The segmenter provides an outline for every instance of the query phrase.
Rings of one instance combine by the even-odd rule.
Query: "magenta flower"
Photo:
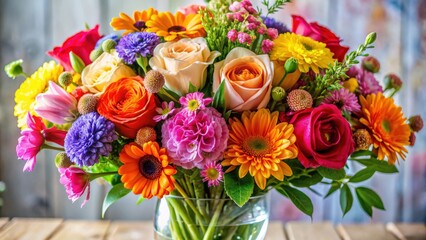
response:
[[[174,107],[174,102],[172,101],[169,103],[168,103],[165,101],[164,101],[161,108],[156,108],[156,112],[160,115],[154,116],[154,121],[159,122],[163,120],[165,120],[174,113],[176,109]]]
[[[80,207],[83,207],[90,197],[90,175],[80,168],[76,167],[71,167],[67,168],[59,168],[60,176],[60,183],[65,187],[68,198],[74,202],[83,195],[86,189],[88,189],[86,197],[84,201]]]
[[[235,29],[231,29],[233,30],[230,30],[227,34],[228,39],[233,42],[236,40],[237,40],[238,34],[238,33]]]
[[[374,74],[368,71],[362,69],[358,69],[358,74],[357,72],[356,79],[358,80],[359,86],[359,90],[361,95],[365,96],[373,93],[376,94],[379,92],[383,92],[383,89],[375,77]]]
[[[212,102],[212,98],[202,98],[204,97],[204,93],[199,92],[196,92],[192,93],[188,93],[185,97],[181,97],[179,100],[180,104],[182,105],[183,109],[189,111],[187,112],[193,113],[197,111],[198,110],[202,110],[206,108],[206,106]]]
[[[238,38],[239,42],[245,44],[243,43],[251,44],[252,40],[251,36],[248,34],[243,32],[239,32],[238,34]]]
[[[234,2],[229,6],[229,10],[232,12],[236,12],[241,10],[242,6],[240,2],[236,1]]]
[[[184,110],[179,112],[171,118],[166,120],[162,127],[162,143],[163,147],[167,148],[169,155],[174,159],[173,163],[184,168],[189,169],[195,167],[202,169],[209,162],[215,162],[222,158],[225,149],[227,145],[228,135],[228,128],[225,121],[217,110],[208,106],[207,108],[198,111],[194,114],[189,114]]]
[[[360,112],[361,108],[358,102],[358,99],[355,94],[344,88],[341,88],[341,89],[333,91],[330,96],[326,97],[322,102],[322,104],[332,104],[337,106],[340,110],[352,113],[356,113]]]
[[[223,181],[223,172],[221,164],[212,161],[212,162],[207,163],[203,168],[200,174],[203,178],[203,182],[208,182],[208,185],[209,187],[214,186],[219,186],[221,181]]]
[[[262,52],[265,53],[269,53],[272,49],[273,45],[274,47],[274,42],[268,39],[266,39],[262,41]]]
[[[50,128],[47,128],[40,117],[32,116],[28,111],[27,118],[27,124],[28,128],[24,129],[21,133],[21,137],[19,137],[17,146],[16,147],[16,152],[19,159],[26,161],[23,171],[32,171],[36,163],[36,157],[42,148],[49,147],[48,145],[45,145],[45,141],[53,142],[59,145],[63,146],[66,133],[66,131],[58,130],[54,127]]]
[[[275,39],[278,37],[278,30],[274,28],[268,28],[267,31],[267,33],[270,39],[274,40]]]
[[[35,112],[41,117],[53,123],[60,124],[68,123],[74,121],[78,117],[77,102],[74,96],[68,93],[62,88],[52,81],[49,81],[49,86],[48,90],[44,93],[38,95],[36,99]]]

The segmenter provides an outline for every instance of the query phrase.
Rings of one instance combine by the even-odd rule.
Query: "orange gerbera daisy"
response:
[[[111,19],[110,26],[115,30],[126,30],[123,34],[123,36],[130,33],[144,31],[146,28],[146,22],[151,19],[152,16],[157,14],[159,12],[153,8],[149,8],[149,9],[142,11],[135,11],[133,14],[133,18],[130,17],[126,14],[121,12],[119,13],[119,17],[115,17]]]
[[[181,12],[177,12],[174,16],[169,12],[161,12],[152,17],[146,24],[147,28],[147,32],[155,32],[159,37],[164,37],[165,41],[172,41],[187,37],[190,38],[201,37],[205,37],[205,31],[202,25],[201,16],[200,14],[191,14],[185,15]]]
[[[394,164],[397,159],[397,154],[403,159],[405,159],[405,153],[407,153],[407,149],[403,146],[409,146],[410,129],[403,114],[401,107],[395,106],[393,98],[387,98],[380,93],[376,94],[370,94],[365,99],[362,95],[360,99],[363,117],[360,119],[360,123],[368,127],[372,137],[374,148],[377,148],[378,152],[378,159],[383,160],[387,156],[389,163]]]
[[[124,164],[119,168],[118,173],[122,175],[121,180],[124,184],[124,187],[132,190],[134,194],[141,194],[141,196],[148,199],[154,196],[161,198],[165,195],[168,195],[174,188],[174,180],[173,176],[177,171],[175,168],[169,165],[170,161],[165,148],[160,148],[158,143],[149,141],[141,147],[135,143],[132,143],[125,145],[120,154],[119,159]]]
[[[222,164],[224,166],[231,166],[226,172],[234,170],[239,165],[239,177],[243,178],[248,172],[253,176],[256,183],[262,190],[266,188],[266,181],[271,175],[281,181],[287,176],[292,176],[292,169],[282,160],[296,158],[298,154],[298,150],[295,144],[296,138],[293,132],[293,125],[286,122],[277,124],[279,112],[270,113],[268,109],[261,109],[256,112],[252,112],[246,111],[242,114],[241,121],[236,118],[229,120],[230,124],[230,129],[227,149]]]

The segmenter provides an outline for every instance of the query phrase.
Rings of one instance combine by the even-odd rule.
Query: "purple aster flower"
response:
[[[202,169],[208,162],[215,162],[222,158],[227,145],[229,131],[225,121],[217,110],[210,107],[208,107],[193,114],[189,114],[185,111],[181,111],[165,121],[162,127],[162,146],[168,150],[169,156],[173,159],[173,163],[184,168],[189,169],[196,167]]]
[[[203,182],[208,182],[208,185],[209,187],[214,186],[219,186],[221,181],[223,181],[223,175],[224,175],[221,164],[219,163],[214,162],[210,162],[206,164],[200,173],[203,178]]]
[[[360,94],[365,96],[372,93],[376,94],[379,92],[383,92],[383,88],[382,87],[376,79],[373,73],[367,71],[362,69],[358,69],[358,75],[357,73],[356,78],[358,81]]]
[[[202,98],[204,97],[204,93],[199,92],[195,92],[193,93],[189,93],[184,97],[180,97],[179,101],[183,108],[184,109],[188,111],[193,113],[197,111],[198,110],[202,110],[206,108],[206,106],[212,102],[212,98]]]
[[[136,32],[123,36],[116,47],[116,50],[119,56],[119,57],[123,59],[125,63],[129,64],[133,64],[139,56],[146,57],[153,54],[154,48],[160,43],[160,39],[155,33],[141,32]]]
[[[106,35],[100,39],[96,42],[95,49],[99,47],[104,41],[109,39],[113,40],[117,43],[118,43],[120,38],[119,37],[119,36],[113,33]]]
[[[277,29],[279,34],[285,33],[290,31],[289,30],[283,23],[282,23],[278,21],[273,18],[267,17],[262,17],[264,23],[267,27],[268,28],[273,28]]]
[[[161,108],[156,108],[156,112],[160,115],[154,116],[154,121],[159,122],[163,120],[165,120],[174,113],[176,109],[174,107],[174,102],[172,101],[169,103],[168,103],[165,101],[164,101]]]
[[[73,123],[65,138],[65,145],[64,143],[65,152],[72,162],[76,163],[80,166],[91,166],[98,162],[100,156],[108,156],[112,150],[112,145],[111,143],[117,139],[114,129],[114,124],[96,112],[92,112],[81,116]]]
[[[344,88],[341,88],[341,89],[333,91],[330,96],[326,97],[322,102],[322,104],[333,104],[337,106],[340,110],[353,113],[359,113],[361,108],[359,104],[358,99],[355,94]]]

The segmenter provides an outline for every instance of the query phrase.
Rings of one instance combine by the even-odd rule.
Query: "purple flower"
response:
[[[368,71],[362,69],[358,69],[358,73],[356,76],[357,81],[358,79],[359,86],[359,90],[361,95],[365,96],[372,93],[376,94],[379,92],[383,92],[383,88],[382,87],[379,83],[374,76],[374,74]]]
[[[114,124],[96,112],[92,112],[81,116],[73,123],[65,138],[65,145],[64,145],[66,153],[72,162],[76,163],[80,166],[91,166],[98,162],[100,156],[107,156],[112,150],[112,145],[111,143],[117,139],[114,129]]]
[[[116,47],[116,50],[120,58],[122,58],[125,63],[129,64],[133,64],[139,56],[146,57],[153,54],[154,48],[160,43],[160,39],[155,33],[141,32],[136,32],[123,36]]]
[[[96,42],[95,49],[102,45],[102,43],[106,40],[110,39],[115,41],[117,44],[119,41],[119,36],[113,33],[106,35],[100,39]]]
[[[154,121],[159,122],[168,118],[168,116],[172,115],[175,111],[177,109],[174,109],[174,102],[172,101],[169,103],[168,103],[165,101],[164,101],[161,108],[156,108],[156,112],[160,115],[154,116]]]
[[[361,108],[358,102],[358,99],[355,94],[344,88],[341,88],[341,89],[333,91],[330,96],[325,98],[322,102],[322,104],[333,104],[337,106],[340,110],[353,113],[359,113]]]
[[[221,164],[219,163],[214,162],[210,162],[206,164],[200,173],[203,178],[203,182],[208,182],[208,186],[210,187],[215,186],[219,186],[221,181],[223,181],[223,175],[224,175]]]
[[[68,168],[59,168],[60,176],[60,183],[65,187],[68,198],[74,202],[83,195],[87,187],[87,194],[85,199],[81,206],[83,207],[90,197],[90,175],[88,174],[82,169],[75,167],[70,167]]]
[[[166,120],[162,127],[162,143],[163,147],[167,148],[170,157],[174,159],[173,163],[184,168],[189,169],[196,167],[202,169],[208,162],[215,162],[221,159],[226,148],[228,137],[228,128],[225,121],[216,109],[209,107],[199,111],[195,114],[189,114],[185,111],[180,111],[170,119]]]
[[[280,34],[284,33],[289,32],[289,29],[282,23],[278,21],[273,18],[267,17],[262,17],[263,21],[267,28],[273,28],[277,29],[278,33]]]
[[[204,93],[199,92],[195,92],[193,93],[189,93],[184,97],[180,97],[179,101],[182,106],[184,110],[186,110],[191,113],[195,113],[198,110],[202,110],[206,108],[206,106],[212,102],[212,98],[202,98],[204,97]]]

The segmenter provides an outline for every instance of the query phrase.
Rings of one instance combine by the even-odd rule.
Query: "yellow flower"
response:
[[[158,36],[163,37],[165,41],[172,41],[177,40],[181,38],[188,38],[205,37],[205,32],[201,20],[201,14],[189,14],[185,16],[182,12],[178,12],[174,15],[169,12],[160,12],[156,15],[153,15],[150,20],[146,24],[147,28],[146,32],[155,32]]]
[[[293,125],[284,122],[277,124],[278,120],[278,112],[271,113],[266,109],[261,109],[256,112],[252,112],[246,111],[242,114],[241,121],[236,118],[229,120],[230,124],[230,128],[228,144],[224,157],[223,166],[231,166],[226,172],[234,170],[239,165],[239,177],[242,178],[248,173],[253,176],[256,183],[262,190],[266,188],[266,181],[271,175],[281,181],[287,176],[292,176],[292,169],[282,160],[296,158],[298,154],[298,150],[295,144],[296,138],[293,132],[294,130]]]
[[[53,61],[45,63],[34,73],[23,82],[19,88],[15,93],[15,101],[14,114],[18,119],[18,127],[22,129],[26,127],[26,114],[30,111],[34,116],[35,114],[34,110],[35,100],[37,95],[46,91],[48,87],[48,82],[51,81],[57,82],[59,76],[63,71],[63,67],[57,64]]]
[[[351,78],[347,80],[342,83],[342,86],[347,89],[351,92],[354,93],[355,91],[358,87],[359,86],[358,81],[356,78]]]
[[[324,43],[318,42],[308,37],[298,35],[294,33],[286,33],[278,35],[278,38],[274,40],[274,45],[270,53],[271,60],[275,60],[284,61],[291,57],[295,58],[298,62],[298,67],[301,73],[305,73],[312,69],[315,73],[319,73],[319,68],[327,68],[329,64],[333,63],[333,53],[328,49]]]
[[[135,11],[133,14],[133,18],[129,17],[127,14],[120,12],[119,17],[115,17],[111,19],[110,25],[115,31],[120,30],[126,30],[123,34],[123,36],[128,34],[134,32],[144,31],[146,28],[146,22],[151,19],[152,16],[157,14],[159,12],[158,11],[152,8],[147,9],[149,10],[139,11]]]
[[[395,106],[393,98],[387,98],[380,92],[377,94],[371,94],[364,98],[364,96],[360,96],[360,101],[362,108],[362,118],[360,119],[360,123],[366,126],[369,130],[372,137],[373,145],[378,151],[378,159],[382,160],[387,157],[389,163],[394,164],[397,159],[397,154],[403,159],[405,159],[405,154],[408,150],[404,147],[409,145],[410,129],[403,114],[401,107]]]

